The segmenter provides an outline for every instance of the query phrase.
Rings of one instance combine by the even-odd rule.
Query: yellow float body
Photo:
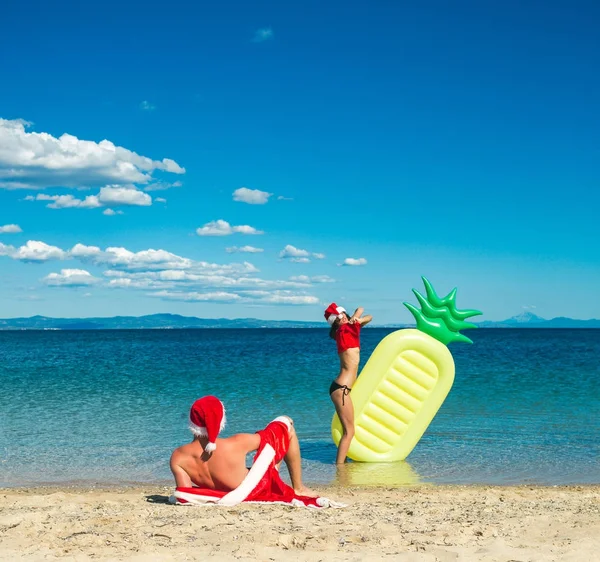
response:
[[[355,461],[370,462],[390,462],[404,460],[413,449],[433,419],[453,385],[455,369],[453,358],[447,347],[436,339],[416,329],[402,329],[389,334],[379,343],[366,363],[351,392],[355,415],[355,434],[347,455]],[[342,435],[342,426],[336,413],[332,422],[332,436],[337,446]]]

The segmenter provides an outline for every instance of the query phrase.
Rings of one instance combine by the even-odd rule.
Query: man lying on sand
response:
[[[213,396],[206,396],[194,402],[190,414],[190,429],[194,435],[192,442],[175,449],[170,460],[170,467],[178,488],[189,488],[196,487],[219,491],[228,492],[238,488],[248,473],[246,466],[246,455],[258,450],[266,434],[279,431],[283,438],[279,438],[281,449],[281,455],[287,466],[295,494],[307,497],[317,497],[315,493],[303,485],[302,481],[300,449],[292,419],[286,416],[278,417],[262,431],[252,434],[240,433],[227,438],[218,438],[218,433],[224,428],[226,420],[224,407],[220,400]],[[274,467],[279,469],[281,458]]]

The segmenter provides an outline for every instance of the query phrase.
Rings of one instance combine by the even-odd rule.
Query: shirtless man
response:
[[[325,310],[325,317],[331,327],[330,337],[336,341],[340,365],[339,373],[330,386],[329,393],[343,428],[343,433],[339,442],[336,460],[336,464],[342,464],[346,461],[347,453],[355,433],[354,426],[354,409],[350,394],[351,389],[355,382],[357,377],[360,359],[360,328],[372,320],[372,315],[364,315],[363,307],[358,307],[352,315],[348,316],[344,308],[333,303]]]
[[[217,434],[225,426],[225,413],[221,402],[216,397],[208,396],[194,402],[190,414],[190,429],[194,434],[193,441],[175,449],[170,460],[170,465],[177,487],[191,487],[195,486],[228,492],[237,488],[247,475],[246,456],[260,447],[261,437],[257,434],[240,433],[227,438],[218,438]],[[289,429],[289,447],[283,459],[287,465],[293,488],[296,494],[305,496],[316,497],[314,493],[302,483],[300,448],[291,417],[283,416]]]

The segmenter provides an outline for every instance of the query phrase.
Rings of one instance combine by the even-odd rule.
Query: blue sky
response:
[[[529,310],[542,316],[600,317],[599,183],[600,141],[600,47],[597,30],[600,8],[596,2],[189,2],[11,3],[1,8],[2,21],[0,73],[0,317],[137,315],[160,312],[211,317],[317,320],[331,300],[349,309],[362,304],[378,324],[411,320],[402,303],[425,274],[441,293],[458,286],[458,306],[481,309],[485,319],[501,319]]]

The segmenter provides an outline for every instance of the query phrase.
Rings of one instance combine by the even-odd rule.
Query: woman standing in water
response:
[[[344,464],[354,433],[354,410],[352,400],[350,396],[351,389],[357,377],[360,358],[360,328],[372,320],[372,315],[363,316],[364,308],[358,307],[350,318],[344,308],[332,302],[325,311],[325,318],[331,327],[329,336],[336,341],[340,364],[340,370],[338,375],[330,385],[329,393],[334,404],[343,429],[343,434],[338,445],[336,464]]]

